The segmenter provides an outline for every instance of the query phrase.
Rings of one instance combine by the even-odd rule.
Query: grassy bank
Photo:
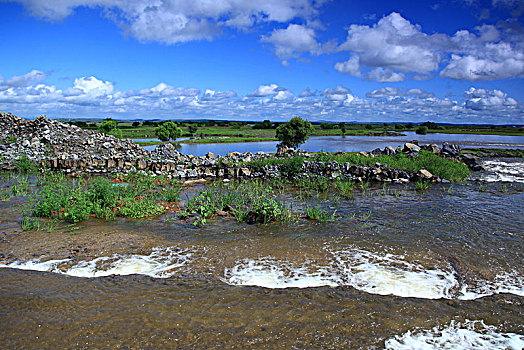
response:
[[[348,162],[352,165],[369,166],[374,166],[377,162],[387,168],[393,168],[411,171],[417,171],[421,169],[426,169],[434,175],[453,182],[457,182],[462,181],[468,177],[470,173],[466,165],[445,159],[428,151],[421,151],[418,157],[413,158],[401,153],[393,156],[383,155],[371,158],[357,153],[345,153],[341,154],[323,153],[318,153],[314,156],[306,160],[310,161],[329,162],[335,161],[341,164]],[[271,165],[282,164],[284,172],[290,177],[296,176],[300,171],[302,163],[307,159],[301,155],[290,158],[272,158],[250,161],[252,162],[246,163],[258,172],[264,165]]]

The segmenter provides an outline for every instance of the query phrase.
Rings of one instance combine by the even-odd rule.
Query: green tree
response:
[[[112,131],[117,128],[118,123],[117,121],[110,118],[106,118],[106,119],[102,121],[98,128],[100,132],[106,133],[106,134],[111,132]]]
[[[133,128],[134,127],[136,127],[140,126],[140,122],[136,121],[132,123]]]
[[[310,122],[299,117],[294,117],[288,122],[280,125],[276,130],[276,138],[281,141],[281,145],[289,147],[297,147],[308,139],[310,134],[313,132],[313,127]]]
[[[340,122],[338,125],[343,135],[346,133],[346,124],[344,122]]]
[[[405,128],[406,127],[402,124],[400,123],[396,123],[398,124],[395,124],[395,129],[398,130],[404,130]]]
[[[259,123],[255,123],[252,128],[255,129],[270,129],[274,126],[273,125],[270,120],[264,120],[263,122]]]
[[[98,126],[98,130],[103,133],[106,134],[112,135],[116,137],[121,138],[121,133],[120,129],[117,128],[118,123],[117,121],[110,118],[106,118],[106,119],[102,121],[100,125]]]
[[[321,129],[326,130],[334,129],[338,126],[337,125],[330,123],[321,123],[320,126]]]
[[[175,123],[170,121],[166,122],[165,122],[156,128],[155,131],[156,136],[162,141],[176,140],[182,133],[182,129]]]
[[[192,124],[188,126],[188,130],[191,135],[193,135],[197,132],[198,126],[194,124]]]
[[[423,123],[422,125],[427,127],[429,129],[438,129],[438,127],[436,123],[432,122],[428,122],[430,121]]]
[[[426,126],[419,126],[416,130],[416,132],[417,134],[426,135],[428,131],[428,127]]]

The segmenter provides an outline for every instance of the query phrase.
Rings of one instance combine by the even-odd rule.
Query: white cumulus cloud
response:
[[[350,51],[350,57],[347,61],[335,63],[334,69],[341,73],[381,82],[393,82],[402,81],[409,77],[416,79],[427,79],[440,70],[438,75],[443,78],[474,81],[504,79],[524,76],[524,34],[520,27],[510,26],[506,28],[486,24],[475,27],[473,32],[466,30],[459,30],[453,36],[437,33],[431,35],[424,33],[419,25],[413,24],[396,12],[380,19],[374,26],[350,24],[346,41],[339,46],[339,51]]]
[[[321,5],[323,1],[303,0],[270,0],[258,1],[224,0],[211,1],[207,0],[138,0],[132,1],[118,0],[19,0],[32,15],[52,21],[60,20],[70,15],[76,8],[81,7],[101,8],[130,34],[141,41],[156,41],[170,44],[204,39],[211,40],[221,32],[224,27],[239,29],[249,28],[259,23],[270,22],[286,23],[295,18],[312,19],[318,12],[317,7]]]
[[[38,70],[34,70],[30,72],[20,76],[14,76],[9,79],[5,80],[0,80],[0,90],[3,90],[14,87],[23,87],[31,85],[46,79],[47,74]]]
[[[319,54],[321,51],[321,46],[317,41],[315,37],[315,31],[312,29],[305,26],[294,24],[290,24],[286,29],[276,29],[268,36],[263,36],[261,41],[269,43],[274,45],[275,54],[281,59],[285,59],[299,57],[301,53],[308,52],[314,54]]]
[[[412,24],[398,13],[393,12],[389,15],[379,20],[378,23],[371,27],[366,25],[351,25],[348,30],[348,34],[345,42],[340,46],[340,50],[346,51],[350,51],[357,54],[360,63],[369,67],[377,67],[388,68],[405,72],[417,72],[422,73],[436,70],[440,59],[439,55],[428,46],[428,35],[421,32],[420,27]]]
[[[488,109],[494,107],[499,107],[503,106],[508,107],[513,107],[518,105],[517,101],[512,98],[507,96],[507,94],[499,90],[490,90],[472,87],[465,92],[466,102],[466,107],[471,109],[478,110]]]
[[[268,85],[261,85],[254,91],[247,96],[252,97],[264,97],[277,95],[279,91],[280,91],[284,88],[280,88],[277,84],[272,84]]]
[[[385,87],[368,92],[365,98],[361,98],[342,85],[318,91],[307,88],[296,97],[292,91],[276,84],[260,85],[249,95],[239,96],[233,91],[220,91],[173,86],[163,82],[149,88],[119,91],[114,83],[97,77],[78,77],[69,88],[62,90],[41,80],[30,85],[19,84],[0,91],[0,106],[3,111],[23,116],[34,116],[46,114],[53,118],[60,117],[95,117],[108,116],[119,119],[150,118],[172,119],[177,118],[197,118],[245,120],[261,120],[270,118],[276,121],[285,121],[297,114],[311,120],[349,121],[356,120],[363,122],[376,121],[426,121],[490,123],[524,123],[524,109],[522,104],[502,91],[473,88],[468,90],[459,99],[439,98],[431,93],[418,88],[404,89],[396,87]]]

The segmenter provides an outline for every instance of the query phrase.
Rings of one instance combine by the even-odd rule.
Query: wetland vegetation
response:
[[[209,219],[219,216],[233,217],[236,221],[249,223],[288,222],[304,219],[317,220],[323,222],[335,219],[338,203],[342,200],[352,198],[355,190],[360,189],[364,194],[369,186],[368,182],[359,183],[349,179],[304,173],[303,166],[305,161],[318,163],[322,168],[332,164],[347,164],[359,166],[374,166],[379,163],[386,168],[396,168],[414,172],[424,169],[441,178],[454,182],[464,181],[469,175],[469,170],[464,164],[440,157],[428,151],[421,150],[416,158],[399,152],[393,156],[383,155],[371,158],[361,154],[320,152],[309,157],[299,154],[282,158],[273,157],[250,161],[239,165],[247,166],[256,172],[267,166],[280,166],[281,177],[267,180],[221,180],[209,181],[205,185],[190,189],[182,187],[182,182],[166,176],[135,172],[107,177],[67,177],[62,173],[44,169],[41,174],[34,163],[22,155],[16,162],[17,173],[4,172],[2,176],[2,200],[6,201],[15,196],[27,197],[22,222],[24,229],[40,228],[39,217],[76,224],[89,218],[111,220],[117,217],[138,219],[163,215],[166,220],[189,220],[195,225],[205,225]],[[413,185],[416,190],[425,190],[429,185],[428,181],[420,180]],[[385,183],[382,193],[388,193]]]
[[[496,125],[488,126],[466,125],[441,125],[431,122],[421,124],[405,123],[392,123],[374,124],[313,122],[311,136],[335,136],[339,135],[354,136],[390,136],[401,135],[405,131],[416,132],[419,128],[424,127],[424,133],[431,133],[466,134],[524,136],[524,129],[520,126],[500,126]],[[197,144],[272,141],[277,141],[276,130],[281,123],[267,121],[259,122],[219,121],[210,120],[206,121],[176,121],[180,131],[177,137],[183,137],[183,140],[173,141],[179,143],[192,143]],[[150,121],[143,121],[127,122],[123,121],[117,124],[114,134],[122,138],[136,139],[140,145],[152,145],[161,143],[161,141],[150,141],[146,139],[157,138],[156,130],[164,122]],[[70,121],[75,125],[92,130],[100,130],[101,122]]]

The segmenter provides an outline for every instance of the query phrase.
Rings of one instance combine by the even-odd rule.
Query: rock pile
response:
[[[71,159],[79,160],[88,157],[98,157],[106,159],[113,158],[122,158],[135,159],[149,156],[148,152],[130,140],[121,140],[113,136],[93,131],[82,129],[76,126],[63,123],[41,116],[33,120],[26,120],[10,114],[6,114],[0,111],[0,150],[7,159],[14,159],[23,154],[27,155],[30,159],[38,161],[48,158]]]
[[[216,156],[210,152],[206,156],[198,157],[180,153],[174,145],[168,143],[160,145],[151,153],[129,140],[121,140],[115,137],[53,120],[42,116],[30,121],[0,111],[0,169],[13,169],[15,160],[24,155],[46,167],[77,175],[88,173],[96,174],[144,171],[160,175],[164,174],[170,177],[185,179],[222,177],[227,178],[241,177],[246,178],[262,177],[267,178],[279,177],[282,173],[282,165],[268,165],[256,170],[246,164],[253,160],[258,160],[270,157],[291,157],[298,154],[303,155],[307,160],[311,155],[304,151],[281,147],[275,156],[261,152],[255,154],[234,152],[229,153],[225,156]],[[366,181],[397,182],[407,182],[420,179],[436,180],[433,175],[424,169],[416,173],[390,168],[377,164],[371,167],[357,166],[346,163],[305,161],[302,165],[301,174],[312,174]],[[389,146],[369,152],[359,152],[365,156],[394,155],[401,152],[411,157],[418,157],[420,150],[427,150],[444,157],[458,159],[460,150],[457,146],[445,144],[441,148],[437,145],[419,145],[414,141],[395,148]],[[476,167],[475,157],[469,156],[462,160],[471,167]]]

